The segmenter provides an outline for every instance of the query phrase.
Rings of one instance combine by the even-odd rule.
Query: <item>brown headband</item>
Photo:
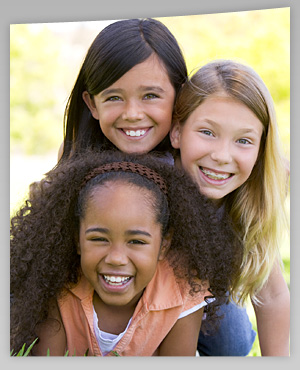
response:
[[[150,168],[143,165],[137,163],[127,162],[114,162],[112,163],[108,163],[92,170],[84,179],[83,184],[82,182],[82,187],[86,185],[87,182],[98,175],[109,172],[119,172],[117,171],[136,173],[147,178],[152,181],[159,186],[162,192],[167,196],[167,187],[165,182],[163,178],[156,172]]]

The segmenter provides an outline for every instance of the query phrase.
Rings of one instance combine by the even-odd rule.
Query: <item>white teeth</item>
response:
[[[103,275],[104,278],[106,282],[116,284],[114,285],[119,285],[123,284],[123,283],[128,281],[131,278],[129,277],[113,276]]]
[[[203,173],[210,178],[216,180],[224,180],[230,177],[230,174],[222,174],[213,172],[209,170],[205,169],[201,167],[202,168],[200,168]]]
[[[131,130],[126,130],[125,133],[128,136],[134,137],[137,136],[137,137],[142,136],[146,133],[146,130],[135,130],[137,131]]]

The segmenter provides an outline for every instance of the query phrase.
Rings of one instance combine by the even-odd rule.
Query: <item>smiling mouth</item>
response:
[[[140,129],[134,130],[122,129],[122,130],[125,134],[126,136],[133,137],[140,137],[145,135],[149,129]]]
[[[129,276],[117,276],[103,275],[103,277],[106,283],[110,285],[117,286],[124,285],[133,277]]]
[[[225,180],[234,175],[231,173],[225,173],[215,172],[211,170],[204,168],[200,166],[201,167],[199,167],[202,173],[209,178],[213,180]]]

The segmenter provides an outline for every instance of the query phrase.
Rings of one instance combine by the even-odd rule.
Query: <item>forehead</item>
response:
[[[146,188],[130,182],[124,179],[116,179],[114,180],[107,180],[105,183],[96,185],[90,191],[87,201],[87,207],[101,209],[114,207],[116,209],[126,209],[126,206],[132,212],[138,210],[139,206],[144,209],[145,207],[150,208],[151,212],[155,212],[152,205],[154,202],[154,193]]]
[[[90,225],[101,225],[117,232],[121,232],[130,229],[144,229],[161,232],[161,223],[157,214],[158,210],[153,199],[154,195],[150,190],[128,183],[113,183],[96,186],[90,194],[85,205],[85,209],[82,215],[80,223],[82,226],[87,227]]]
[[[154,81],[159,84],[171,84],[171,82],[166,68],[163,61],[153,52],[147,59],[142,62],[137,64],[119,78],[114,84],[126,83],[128,79],[133,79],[136,84],[142,83],[145,84],[150,84]]]
[[[212,95],[206,99],[194,110],[190,116],[192,120],[200,118],[206,120],[210,120],[215,123],[221,123],[222,125],[226,124],[225,127],[229,127],[231,123],[236,123],[237,126],[252,129],[261,133],[263,128],[263,125],[256,115],[246,104],[235,98],[231,97],[227,95]]]

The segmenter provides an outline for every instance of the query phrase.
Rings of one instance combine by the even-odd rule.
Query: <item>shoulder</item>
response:
[[[77,284],[69,288],[65,288],[57,299],[59,308],[63,319],[66,320],[71,317],[73,317],[75,312],[77,313],[82,310],[82,305],[87,306],[91,306],[93,297],[94,290],[93,288],[86,278],[82,275]]]
[[[37,327],[37,333],[39,338],[39,342],[34,346],[33,353],[34,356],[46,356],[49,350],[51,356],[64,356],[66,349],[66,335],[64,327],[58,306],[57,302],[53,301],[50,306],[48,317],[48,319]]]
[[[205,301],[205,296],[210,294],[208,290],[209,286],[207,282],[197,282],[197,286],[194,293],[192,288],[186,279],[177,277],[174,272],[168,261],[165,259],[158,263],[156,272],[153,278],[145,290],[144,298],[149,302],[151,307],[155,307],[162,306],[171,308],[172,307],[180,306],[185,310],[186,310]]]

